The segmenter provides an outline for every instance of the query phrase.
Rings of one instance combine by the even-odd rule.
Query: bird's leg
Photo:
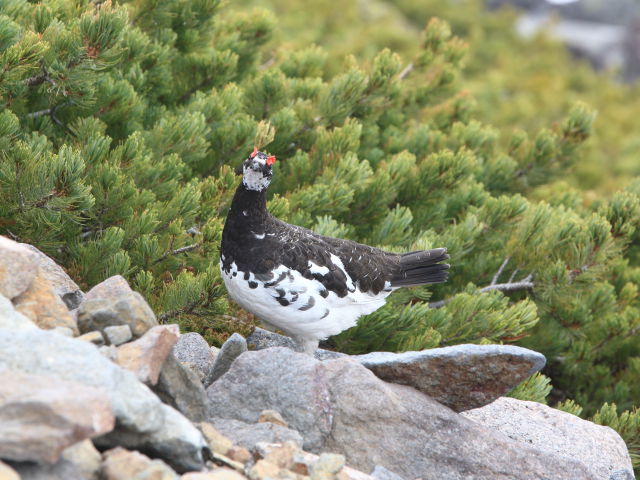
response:
[[[313,356],[319,345],[319,340],[315,339],[311,339],[298,337],[292,337],[295,345],[294,350],[297,352],[304,353],[308,355]]]

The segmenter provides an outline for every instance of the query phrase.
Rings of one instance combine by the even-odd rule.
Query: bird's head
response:
[[[273,172],[272,167],[276,160],[275,156],[270,156],[254,147],[254,151],[246,158],[242,164],[243,184],[248,190],[263,191],[267,189],[271,181]]]

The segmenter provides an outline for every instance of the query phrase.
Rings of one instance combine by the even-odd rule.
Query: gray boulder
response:
[[[595,424],[568,413],[554,409],[539,403],[508,398],[500,398],[489,405],[462,413],[465,417],[493,430],[501,433],[523,444],[537,448],[542,451],[577,460],[588,466],[600,478],[607,479],[617,471],[633,471],[630,457],[625,443],[616,431],[608,427]]]
[[[236,358],[248,349],[246,340],[239,333],[233,333],[224,343],[216,357],[215,362],[208,376],[205,378],[204,383],[205,387],[208,386],[222,376],[230,367]]]
[[[15,369],[50,377],[54,381],[60,379],[100,388],[108,394],[112,410],[117,420],[116,430],[105,436],[96,438],[96,443],[106,447],[120,444],[121,436],[127,447],[146,449],[149,453],[159,456],[180,470],[197,470],[203,466],[202,449],[206,444],[200,432],[180,413],[166,405],[131,373],[121,368],[102,355],[94,345],[47,331],[37,329],[18,332],[0,328],[0,368]]]
[[[290,426],[304,435],[304,449],[314,452],[331,452],[345,455],[347,464],[362,471],[371,471],[377,464],[405,478],[445,478],[451,480],[474,478],[480,480],[545,478],[549,480],[565,480],[569,471],[573,480],[596,479],[597,475],[581,462],[520,444],[499,433],[487,429],[459,415],[413,388],[384,382],[353,359],[343,358],[322,362],[284,348],[274,348],[253,352],[246,352],[236,359],[227,373],[208,388],[210,418],[219,417],[236,419],[249,423],[255,422],[264,409],[278,410]]]
[[[0,295],[12,300],[19,295],[26,291],[30,286],[38,273],[38,267],[35,253],[22,245],[3,236],[0,236]]]
[[[208,377],[215,363],[216,357],[205,339],[199,334],[195,332],[189,332],[181,335],[173,349],[173,352],[177,360],[182,364],[184,364],[193,370],[198,373],[200,380],[204,379]]]
[[[540,353],[516,346],[494,345],[478,345],[468,344],[405,353],[377,352],[353,357],[378,377],[388,382],[411,386],[458,412],[484,406],[504,395],[544,366],[546,361],[545,357]]]
[[[205,390],[197,374],[177,361],[174,355],[170,353],[167,357],[162,367],[157,384],[151,387],[154,392],[166,403],[174,407],[193,422],[201,422],[205,420],[207,416],[207,399]]]
[[[92,288],[85,296],[78,309],[78,327],[82,333],[98,330],[103,331],[106,327],[118,325],[129,325],[134,338],[139,338],[152,327],[158,325],[155,315],[143,297],[139,293],[132,291],[124,277],[118,275],[109,278]]]

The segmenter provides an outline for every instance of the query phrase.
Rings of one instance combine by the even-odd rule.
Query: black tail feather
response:
[[[391,282],[391,287],[400,287],[413,286],[445,282],[448,277],[448,270],[451,265],[439,262],[449,259],[446,248],[437,248],[437,249],[418,251],[402,254],[400,258],[400,270],[394,277]]]

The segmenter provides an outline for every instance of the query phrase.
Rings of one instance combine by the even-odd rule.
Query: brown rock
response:
[[[107,393],[99,389],[60,379],[15,371],[4,370],[0,372],[0,448],[0,458],[16,461],[56,462],[65,448],[82,440],[109,432],[114,428],[115,420]]]
[[[28,249],[18,243],[11,240],[4,236],[0,236],[0,294],[11,300],[25,291],[30,286],[38,271],[36,255]]]
[[[212,424],[205,422],[201,422],[196,425],[206,439],[210,449],[214,452],[224,455],[233,447],[231,440],[221,434]]]
[[[53,288],[42,273],[39,270],[30,285],[27,289],[13,299],[13,303],[17,311],[23,314],[30,319],[42,329],[52,329],[56,327],[67,327],[73,330],[74,334],[78,334],[78,328],[75,320],[62,300],[55,292]]]
[[[289,441],[282,444],[274,444],[265,446],[261,446],[260,451],[263,455],[264,460],[279,467],[279,468],[290,469],[293,464],[295,455],[301,451],[300,447],[293,442]]]
[[[80,340],[95,344],[95,345],[100,346],[104,345],[105,341],[103,335],[100,331],[93,331],[84,334],[77,337],[78,340]]]
[[[259,460],[251,469],[249,473],[249,478],[252,480],[257,480],[281,478],[279,474],[280,474],[281,470],[278,466],[271,463],[265,460]]]
[[[134,338],[139,338],[152,327],[158,325],[155,315],[145,300],[139,293],[132,291],[124,278],[120,276],[114,276],[93,287],[85,296],[78,310],[78,327],[82,333],[94,330],[103,330],[109,326],[129,324]]]
[[[54,292],[61,298],[69,310],[74,309],[78,307],[84,295],[78,286],[61,267],[52,259],[32,245],[24,243],[20,244],[35,254],[35,258],[40,271],[43,276],[53,288]]]
[[[231,459],[237,462],[244,463],[249,462],[252,458],[252,456],[248,449],[240,446],[233,446],[227,451],[226,455]]]
[[[545,357],[540,353],[520,347],[508,345],[456,345],[454,346],[404,353],[378,352],[352,357],[387,382],[411,386],[457,412],[484,406],[502,396],[543,367],[546,361]]]
[[[15,470],[6,464],[1,461],[0,462],[0,480],[20,480],[20,476],[18,474]]]
[[[96,449],[91,440],[87,439],[69,447],[62,452],[61,461],[65,461],[71,463],[75,468],[81,478],[95,480],[98,476],[102,459],[100,452]]]
[[[268,409],[263,411],[262,411],[258,419],[258,423],[271,423],[282,426],[288,428],[288,424],[277,411]]]
[[[232,469],[226,468],[217,468],[213,470],[208,472],[190,472],[182,475],[181,480],[247,480],[245,476]]]
[[[148,457],[136,451],[129,451],[119,446],[104,453],[104,459],[101,470],[101,475],[104,480],[133,480],[134,478],[160,480],[178,480],[178,475],[166,464],[160,460],[152,460]]]
[[[179,335],[179,327],[176,325],[161,325],[152,328],[137,340],[120,346],[117,350],[116,363],[122,367],[134,373],[140,381],[148,385],[155,385],[158,381],[159,376],[164,363],[177,340]]]

